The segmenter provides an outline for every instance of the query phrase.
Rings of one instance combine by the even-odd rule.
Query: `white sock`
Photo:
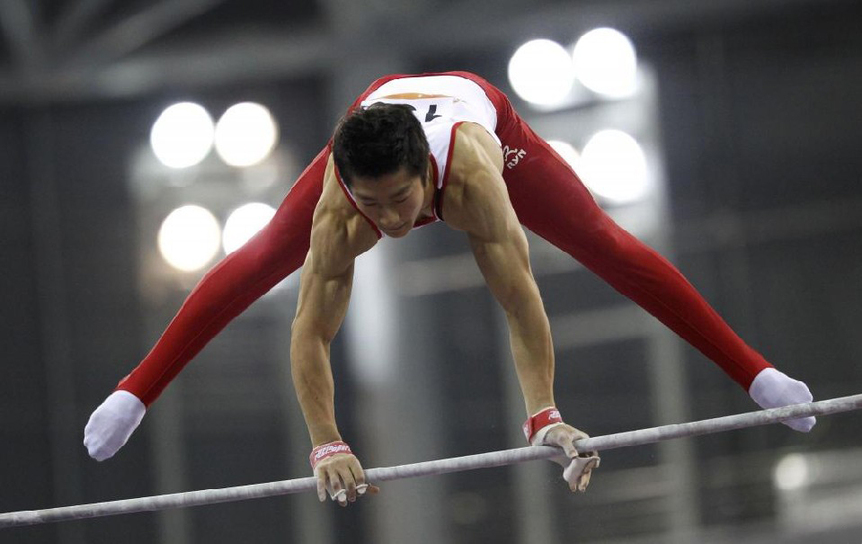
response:
[[[748,391],[750,396],[757,404],[766,409],[780,407],[788,405],[811,402],[813,397],[805,383],[791,378],[774,368],[766,368],[755,377]],[[782,422],[796,431],[809,432],[816,423],[816,418],[812,416]]]

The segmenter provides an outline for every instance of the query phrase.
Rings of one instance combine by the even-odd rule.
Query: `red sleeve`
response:
[[[154,347],[138,366],[118,384],[117,389],[125,390],[137,396],[146,406],[150,406],[167,386],[199,351],[233,319],[285,277],[301,266],[308,252],[313,213],[322,191],[322,182],[329,151],[328,145],[303,173],[282,203],[271,222],[240,249],[227,256],[204,276],[185,301]]]

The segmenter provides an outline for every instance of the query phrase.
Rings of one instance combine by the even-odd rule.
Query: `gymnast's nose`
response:
[[[378,217],[379,226],[385,229],[391,229],[400,225],[402,222],[399,215],[395,209],[386,207],[382,207]]]

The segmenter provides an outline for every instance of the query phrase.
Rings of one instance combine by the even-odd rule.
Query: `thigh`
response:
[[[280,205],[270,223],[255,236],[248,244],[246,258],[257,260],[257,267],[275,276],[268,283],[284,277],[296,270],[303,264],[310,245],[311,230],[314,211],[322,192],[324,174],[330,151],[328,144],[303,171]]]
[[[583,245],[590,241],[588,234],[608,225],[611,220],[597,204],[589,191],[569,164],[526,124],[518,116],[501,135],[505,160],[503,175],[507,185],[512,203],[520,221],[524,226],[561,249],[578,258],[583,257]]]

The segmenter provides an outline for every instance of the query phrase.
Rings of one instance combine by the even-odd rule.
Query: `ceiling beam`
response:
[[[412,49],[420,51],[480,50],[504,47],[517,47],[517,41],[540,37],[571,36],[572,41],[585,31],[600,26],[611,26],[627,32],[654,32],[726,23],[786,12],[790,9],[811,6],[820,9],[831,4],[853,4],[848,0],[721,0],[698,1],[684,0],[591,0],[530,7],[518,13],[514,7],[502,11],[490,8],[487,0],[466,0],[436,14],[424,24],[426,32],[415,32],[414,28],[405,34]]]
[[[23,78],[12,72],[0,72],[0,103],[27,103],[63,102],[83,100],[128,98],[162,90],[167,88],[196,90],[232,82],[324,73],[336,64],[337,52],[326,30],[318,27],[304,27],[299,29],[289,28],[277,32],[237,34],[188,46],[180,50],[172,48],[151,51],[102,67],[72,67]]]
[[[188,21],[205,13],[226,0],[162,0],[154,5],[127,17],[101,33],[78,49],[68,61],[69,65],[96,66],[105,64],[127,56],[145,45],[177,28]]]
[[[16,64],[22,68],[24,72],[29,72],[40,66],[44,59],[42,44],[37,31],[37,23],[32,3],[25,0],[0,0],[0,25],[14,57]]]
[[[93,21],[113,0],[79,0],[75,2],[71,2],[58,18],[54,26],[54,32],[52,38],[53,51],[63,51],[78,41],[84,31],[91,25]]]
[[[597,25],[612,25],[631,32],[660,32],[672,29],[745,20],[806,6],[821,9],[827,5],[852,4],[847,0],[712,0],[706,3],[687,0],[609,0],[546,6],[510,4],[507,10],[490,10],[486,0],[467,0],[451,10],[432,13],[424,9],[417,13],[422,20],[388,24],[378,38],[356,35],[345,41],[332,24],[272,31],[258,31],[245,35],[230,34],[179,47],[155,48],[132,55],[126,54],[191,17],[223,0],[165,0],[153,11],[143,14],[150,22],[121,25],[103,35],[86,50],[105,59],[125,57],[107,65],[70,65],[36,78],[25,78],[14,72],[0,73],[0,103],[58,101],[140,95],[178,85],[190,88],[234,83],[246,79],[298,77],[335,70],[345,47],[354,47],[372,54],[393,43],[405,58],[443,53],[472,52],[513,48],[520,40],[540,36],[576,36],[582,31]],[[320,0],[327,2],[329,11],[342,7],[340,0]]]

